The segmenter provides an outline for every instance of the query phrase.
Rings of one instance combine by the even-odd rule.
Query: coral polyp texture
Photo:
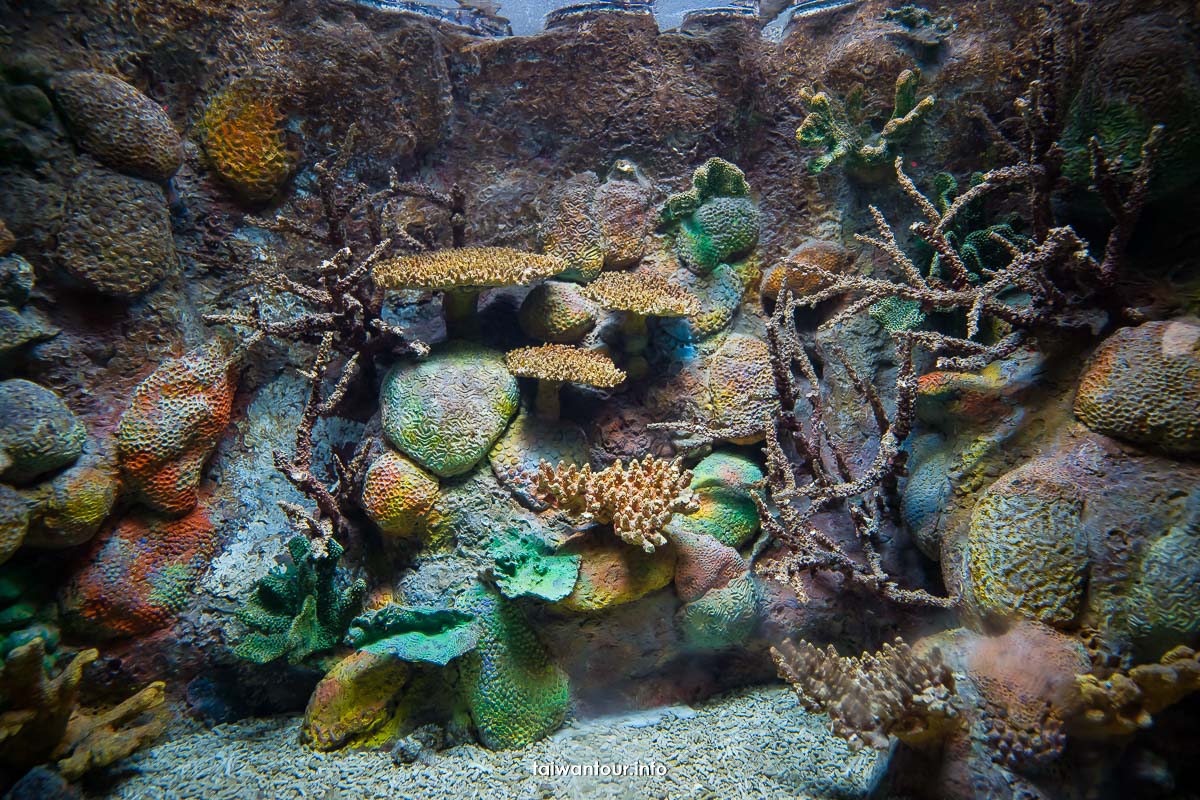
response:
[[[542,226],[542,242],[544,251],[549,255],[558,257],[568,266],[558,277],[565,280],[587,282],[596,278],[604,267],[605,258],[603,233],[596,216],[596,193],[599,185],[595,173],[584,173],[572,177],[555,188],[550,199],[550,211]]]
[[[581,295],[577,284],[558,281],[545,281],[532,289],[526,296],[521,305],[518,316],[521,329],[532,338],[552,343],[572,344],[581,341],[596,324],[596,307]]]
[[[707,457],[694,467],[690,486],[699,507],[691,513],[675,515],[668,529],[711,536],[715,540],[731,547],[739,547],[757,534],[759,529],[758,510],[753,497],[754,485],[763,478],[763,472],[753,461],[742,456],[717,452]]]
[[[664,220],[678,226],[674,231],[676,254],[682,263],[698,274],[707,274],[721,263],[748,252],[759,241],[760,215],[757,207],[749,197],[749,187],[741,170],[734,165],[719,158],[712,158],[693,173],[691,190],[667,198],[663,213]]]
[[[115,174],[102,169],[90,169],[82,172],[75,180],[67,194],[65,214],[57,235],[55,259],[62,269],[62,279],[70,285],[95,293],[121,298],[132,298],[147,292],[176,268],[176,254],[166,196],[159,186],[141,179]]]
[[[88,431],[54,391],[23,379],[0,381],[0,479],[15,484],[27,483],[45,474],[74,462],[82,454]]]
[[[568,464],[551,465],[545,462],[539,465],[538,488],[546,500],[582,521],[610,525],[621,539],[648,552],[667,543],[661,531],[675,513],[695,510],[696,504],[689,488],[691,473],[681,467],[678,460],[668,461],[647,456],[640,461],[620,462],[595,473],[587,463],[582,468]]]
[[[781,262],[766,271],[760,284],[760,295],[764,304],[775,302],[781,292],[785,290],[798,297],[808,295],[826,286],[830,277],[844,273],[853,261],[852,254],[838,242],[820,240],[810,240],[791,251]]]
[[[1077,486],[1055,474],[1052,462],[1033,462],[1001,478],[986,491],[975,506],[967,536],[966,579],[969,606],[981,616],[1007,618],[1018,616],[1052,625],[1067,625],[1077,616],[1083,597],[1088,560],[1081,519],[1084,501]]]
[[[1182,456],[1200,456],[1200,319],[1184,318],[1167,321],[1151,322],[1132,328],[1122,328],[1103,342],[1092,357],[1081,379],[1075,401],[1075,414],[1089,428],[1116,438]]]
[[[523,348],[508,352],[505,357],[508,368],[513,375],[560,383],[570,383],[603,388],[613,388],[625,380],[625,374],[603,353],[562,345],[543,345],[545,346]]]
[[[403,538],[419,534],[425,529],[429,515],[438,497],[438,480],[399,453],[388,450],[375,459],[367,469],[363,482],[361,497],[363,509],[374,523],[386,534]]]
[[[675,573],[675,551],[669,546],[656,548],[652,553],[632,548],[612,534],[603,533],[577,536],[564,543],[559,552],[580,558],[578,576],[570,593],[556,604],[556,608],[583,613],[593,613],[638,600],[653,592],[670,585]]]
[[[523,285],[554,276],[567,268],[566,262],[555,255],[530,253],[503,247],[466,247],[451,249],[440,249],[385,261],[376,266],[373,272],[376,283],[385,288],[419,288],[439,290]]]
[[[117,77],[99,72],[71,71],[55,77],[52,84],[55,98],[81,148],[112,168],[124,173],[157,181],[167,181],[179,168],[184,158],[181,138],[161,106],[134,87]]]
[[[96,537],[60,598],[65,617],[74,629],[99,637],[117,637],[144,634],[169,625],[188,604],[196,581],[207,569],[216,548],[218,535],[205,509],[201,506],[180,519],[167,519],[138,511],[117,521],[111,530]]]
[[[678,286],[655,274],[643,272],[607,272],[586,286],[582,292],[584,297],[607,309],[626,312],[645,317],[674,317],[687,316],[699,312],[699,305],[694,297]]]
[[[647,240],[652,224],[650,212],[651,202],[651,186],[634,163],[621,158],[615,163],[606,180],[598,189],[596,197],[596,216],[604,241],[604,268],[609,269],[624,269],[636,265],[646,252]]]
[[[1099,738],[1127,736],[1152,726],[1155,715],[1192,693],[1200,691],[1200,660],[1194,650],[1185,646],[1177,646],[1163,656],[1158,663],[1143,664],[1102,677],[1090,674],[1079,674],[1075,680],[1080,695],[1079,704],[1081,708],[1073,722],[1087,736]]]
[[[364,743],[383,726],[395,712],[395,697],[408,683],[411,672],[409,664],[393,657],[359,650],[337,663],[316,686],[306,708],[300,735],[301,741],[316,750],[329,751]]]
[[[383,430],[390,442],[419,465],[440,477],[451,477],[465,473],[483,459],[517,412],[520,398],[516,379],[510,374],[500,353],[468,343],[454,343],[427,360],[413,364],[399,364],[384,377],[381,400]]]
[[[297,157],[288,144],[283,128],[284,116],[278,91],[268,80],[247,77],[236,79],[215,93],[204,107],[197,126],[200,141],[210,166],[223,182],[240,197],[249,202],[263,202],[275,196],[294,170]]]
[[[121,417],[117,433],[118,454],[125,489],[139,502],[151,509],[166,514],[185,514],[196,506],[202,469],[229,421],[236,382],[237,359],[228,340],[217,337],[183,356],[165,361],[135,389],[128,407]]]

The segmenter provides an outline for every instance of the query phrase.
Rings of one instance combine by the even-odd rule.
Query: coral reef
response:
[[[764,476],[761,469],[750,459],[734,454],[715,452],[702,460],[693,468],[690,489],[699,507],[691,513],[675,515],[667,525],[668,533],[679,531],[710,536],[725,545],[736,548],[753,538],[759,531],[758,507],[753,496],[757,491],[755,486]]]
[[[574,344],[583,339],[597,322],[595,308],[583,298],[576,284],[557,281],[546,281],[533,288],[523,300],[518,317],[521,328],[531,338],[558,344]]]
[[[368,740],[387,722],[394,712],[396,695],[409,681],[411,669],[406,662],[390,656],[360,650],[337,663],[320,681],[309,700],[300,734],[301,741],[317,750],[332,751]]]
[[[574,176],[555,187],[550,200],[550,210],[542,226],[542,246],[546,254],[560,259],[567,267],[557,276],[561,279],[586,283],[596,278],[605,265],[604,234],[597,219],[596,196],[599,183],[595,174],[590,172]]]
[[[575,612],[592,613],[635,601],[671,584],[675,571],[675,554],[670,545],[658,547],[651,553],[631,548],[614,535],[603,532],[573,537],[561,546],[559,554],[576,556],[580,559],[577,579],[569,594],[557,603],[556,607]]]
[[[124,488],[148,508],[164,514],[184,515],[196,506],[202,469],[229,421],[236,382],[237,353],[229,339],[215,337],[204,345],[180,357],[164,361],[135,389],[128,408],[122,415],[117,434],[119,460]]]
[[[553,463],[583,463],[589,459],[588,443],[583,431],[573,423],[549,420],[532,414],[519,414],[488,454],[489,462],[496,477],[524,506],[541,511],[547,506],[538,498],[537,482],[538,466],[543,460]]]
[[[760,284],[760,296],[764,307],[775,302],[784,289],[796,297],[803,297],[824,287],[828,275],[838,275],[845,272],[853,259],[851,253],[839,243],[820,240],[811,240],[794,248],[782,262],[766,271]]]
[[[826,148],[828,152],[811,159],[808,166],[810,173],[819,174],[834,164],[844,161],[852,170],[882,166],[895,156],[895,147],[911,136],[914,129],[936,104],[932,95],[918,99],[921,74],[919,70],[905,70],[896,78],[894,104],[891,117],[879,132],[872,133],[862,118],[863,98],[860,88],[840,102],[826,92],[806,89],[801,93],[801,100],[807,105],[808,115],[796,132],[796,141],[805,146]]]
[[[87,439],[87,430],[53,390],[25,380],[13,379],[0,382],[0,450],[0,478],[12,484],[27,484],[39,477],[76,461],[82,453]]]
[[[207,102],[197,123],[197,134],[211,168],[232,191],[247,202],[260,203],[272,199],[291,175],[296,165],[296,154],[288,144],[282,125],[284,118],[281,109],[280,87],[273,86],[271,80],[254,76],[244,76],[236,79],[216,92]]]
[[[404,662],[423,662],[442,666],[474,649],[479,642],[480,632],[473,615],[457,610],[411,608],[395,605],[388,605],[355,618],[345,640],[359,651],[392,658]]]
[[[1076,679],[1082,710],[1072,721],[1072,728],[1082,736],[1095,737],[1126,736],[1149,727],[1154,716],[1189,694],[1200,690],[1200,661],[1193,650],[1180,645],[1164,655],[1158,664],[1143,664],[1126,671],[1115,672],[1103,678],[1095,675],[1079,675]]]
[[[666,461],[648,456],[640,461],[620,462],[595,473],[587,463],[582,468],[567,464],[551,465],[543,461],[538,468],[538,489],[548,502],[585,522],[612,525],[615,533],[624,541],[649,553],[667,543],[661,531],[675,513],[696,510],[695,502],[688,487],[692,477],[690,472],[682,469],[678,460]]]
[[[580,571],[581,557],[570,554],[555,554],[552,548],[534,537],[522,534],[515,529],[496,535],[487,549],[493,560],[492,577],[501,593],[507,598],[534,597],[551,602],[562,600],[573,592]]]
[[[536,409],[538,416],[555,421],[559,416],[559,394],[562,384],[568,383],[599,388],[613,388],[625,381],[625,373],[616,367],[612,360],[602,353],[561,345],[552,344],[536,347],[523,348],[506,353],[505,361],[511,374],[517,377],[536,378],[538,382]]]
[[[385,376],[381,392],[382,422],[385,435],[394,446],[421,466],[440,477],[450,477],[466,473],[483,459],[519,409],[519,393],[516,379],[510,374],[501,354],[469,343],[455,342],[427,360],[414,364],[399,364]]]
[[[1081,379],[1075,401],[1075,414],[1087,426],[1101,433],[1182,456],[1200,455],[1200,321],[1184,318],[1123,328],[1104,341],[1093,355]]]
[[[691,190],[668,197],[663,210],[663,222],[677,227],[673,232],[675,253],[683,264],[700,275],[709,273],[720,264],[751,251],[758,241],[760,224],[759,211],[749,196],[750,191],[743,172],[734,165],[718,158],[708,160],[693,173]]]
[[[117,521],[110,530],[96,536],[59,598],[65,621],[73,628],[101,638],[144,634],[169,625],[189,603],[195,583],[208,566],[217,546],[217,534],[205,508],[201,505],[179,519],[165,519],[146,513],[135,512]]]
[[[652,227],[650,183],[635,164],[627,159],[617,159],[604,182],[598,188],[595,201],[596,216],[604,242],[604,269],[625,269],[636,265],[646,252],[648,236]]]
[[[372,461],[363,477],[361,499],[363,509],[374,523],[387,535],[399,537],[408,537],[420,534],[426,527],[428,518],[438,497],[438,481],[404,456],[389,449]]]
[[[55,99],[80,147],[106,165],[120,172],[161,182],[171,179],[183,161],[183,146],[178,133],[161,107],[137,89],[119,78],[98,72],[70,71],[54,77],[52,87]]]
[[[359,579],[342,590],[336,587],[336,567],[344,549],[334,540],[329,541],[326,554],[318,557],[307,538],[296,536],[288,542],[290,562],[259,581],[254,592],[236,616],[250,629],[233,650],[237,656],[253,662],[263,664],[286,656],[289,663],[298,663],[332,649],[341,641],[360,609],[367,585]]]

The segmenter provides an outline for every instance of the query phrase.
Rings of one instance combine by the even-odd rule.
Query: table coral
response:
[[[261,664],[285,657],[289,663],[296,664],[332,649],[340,642],[359,611],[367,585],[360,579],[341,589],[336,588],[337,564],[344,550],[336,540],[329,540],[325,557],[316,557],[308,538],[296,535],[287,544],[291,561],[259,580],[252,595],[236,615],[250,630],[236,645],[234,652],[238,657]]]
[[[469,591],[461,605],[479,619],[481,635],[478,648],[465,656],[460,667],[460,677],[463,695],[481,741],[489,749],[513,749],[525,746],[549,734],[560,726],[570,705],[570,691],[566,675],[550,658],[518,607],[487,587],[478,584]]]
[[[1086,425],[1097,432],[1185,457],[1200,454],[1200,322],[1189,317],[1176,320],[1149,322],[1139,326],[1120,329],[1103,342],[1093,355],[1080,381],[1074,407],[1076,416]]]
[[[609,357],[600,352],[564,345],[550,344],[541,346],[520,348],[506,354],[505,361],[511,374],[517,377],[535,378],[539,381],[535,406],[538,416],[552,420],[559,417],[559,392],[564,383],[611,389],[625,381],[625,372],[617,368]]]
[[[69,71],[55,77],[52,82],[55,99],[80,147],[105,164],[121,172],[161,182],[171,178],[183,162],[183,148],[181,138],[162,108],[136,88],[115,76],[89,71]]]
[[[538,486],[547,501],[584,521],[611,525],[621,539],[648,552],[667,543],[662,531],[674,513],[694,510],[696,506],[688,486],[692,474],[681,468],[679,460],[668,461],[647,456],[640,461],[620,462],[596,473],[586,464],[581,468],[566,463],[553,467],[544,461],[539,465]]]
[[[373,461],[367,469],[362,486],[361,503],[368,516],[385,533],[392,536],[408,537],[423,531],[428,517],[438,497],[438,481],[404,456],[389,449]]]
[[[397,365],[385,376],[381,391],[382,421],[384,433],[393,445],[424,468],[441,477],[451,477],[465,473],[482,460],[516,414],[519,407],[519,389],[515,378],[509,373],[501,353],[459,341],[424,361]]]
[[[61,592],[60,602],[66,622],[76,630],[103,637],[127,636],[147,633],[171,624],[179,612],[189,603],[194,583],[207,569],[217,546],[217,533],[204,508],[199,507],[180,519],[164,519],[150,514],[134,512],[115,523],[112,529],[95,537],[81,565]]]
[[[603,268],[605,258],[603,233],[597,219],[595,200],[599,184],[595,173],[587,172],[572,177],[557,186],[552,193],[550,200],[550,210],[542,225],[542,241],[544,252],[559,258],[568,266],[558,277],[563,280],[587,282],[596,278]]]
[[[117,435],[119,463],[126,491],[147,507],[165,514],[186,514],[196,505],[202,468],[229,422],[236,383],[237,354],[228,338],[216,337],[181,357],[164,361],[135,389],[129,405],[120,420]]]
[[[205,105],[197,126],[198,137],[210,165],[216,174],[240,197],[249,202],[257,203],[269,200],[276,195],[295,168],[297,155],[288,145],[283,128],[282,99],[268,81],[249,76],[235,80],[214,94]]]
[[[650,317],[683,317],[699,313],[700,307],[698,300],[682,288],[657,274],[649,272],[606,272],[582,290],[582,295],[602,308],[622,312],[622,328],[624,349],[631,357],[624,366],[630,377],[636,379],[643,377],[647,369],[646,361],[641,355],[649,344],[649,334],[646,321]]]
[[[743,172],[734,165],[719,158],[712,158],[693,172],[691,190],[669,197],[663,209],[663,220],[673,226],[675,252],[681,263],[698,274],[707,274],[721,263],[748,252],[757,244],[760,224],[760,213],[749,195],[749,188]]]
[[[967,537],[965,600],[970,610],[984,617],[1010,618],[1014,615],[1050,624],[1064,625],[1076,618],[1083,596],[1088,557],[1081,521],[1083,500],[1077,487],[1057,475],[1051,462],[1030,462],[996,481],[976,503]]]
[[[410,663],[420,662],[443,666],[476,648],[479,640],[480,632],[474,616],[464,611],[442,608],[421,608],[390,604],[373,610],[353,619],[345,641],[359,650]]]
[[[166,195],[160,187],[147,181],[96,169],[83,170],[69,187],[63,221],[57,232],[55,258],[65,280],[83,289],[105,295],[126,299],[144,294],[176,269],[177,261]]]
[[[87,439],[87,430],[56,393],[47,388],[23,379],[0,380],[0,479],[13,484],[28,483],[47,473],[73,463],[81,454]]]

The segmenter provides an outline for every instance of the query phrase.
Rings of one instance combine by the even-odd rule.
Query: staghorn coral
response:
[[[557,281],[546,281],[533,288],[523,300],[518,313],[518,321],[523,332],[532,338],[556,344],[573,344],[583,339],[596,323],[596,309],[591,303],[583,298],[576,284]]]
[[[511,374],[517,377],[536,378],[538,382],[536,409],[538,416],[555,421],[559,415],[559,392],[563,383],[570,383],[601,388],[613,388],[625,381],[625,373],[616,367],[612,360],[602,353],[563,345],[551,344],[535,347],[526,347],[508,352],[505,357],[506,364]]]
[[[170,179],[182,164],[183,148],[180,136],[161,107],[137,89],[119,78],[98,72],[69,71],[55,77],[51,83],[55,99],[80,147],[106,165],[120,172],[160,182]]]
[[[678,459],[669,461],[647,456],[640,461],[620,462],[595,473],[588,464],[580,468],[573,465],[560,464],[554,467],[544,461],[539,465],[538,490],[549,503],[584,521],[612,525],[615,533],[623,540],[648,552],[667,543],[661,531],[675,513],[695,510],[696,506],[688,486],[691,480],[691,473],[681,468]]]
[[[711,158],[693,172],[691,190],[668,197],[661,218],[672,227],[675,252],[681,263],[699,275],[708,274],[720,264],[752,250],[758,241],[760,222],[759,210],[749,196],[749,188],[743,172],[734,165],[719,158]]]
[[[68,283],[89,291],[120,298],[132,298],[147,292],[176,268],[176,255],[167,200],[162,188],[150,182],[97,169],[85,169],[77,176],[68,190],[63,221],[57,232],[55,259],[64,272],[63,277]]]
[[[259,203],[272,199],[290,176],[296,165],[297,155],[288,145],[282,123],[280,90],[272,85],[272,81],[252,76],[245,76],[235,79],[215,93],[207,102],[197,124],[197,134],[211,168],[234,193],[247,202]]]
[[[782,262],[766,271],[760,284],[760,298],[764,308],[774,303],[784,288],[796,297],[803,297],[825,286],[829,277],[846,273],[853,260],[853,254],[836,241],[810,240],[793,249]]]
[[[1014,615],[1052,625],[1069,624],[1076,616],[1082,603],[1088,558],[1081,520],[1084,500],[1076,486],[1055,474],[1052,462],[1030,462],[997,480],[979,499],[972,514],[966,542],[965,598],[969,610],[983,617],[1010,618]]]
[[[587,172],[572,177],[556,187],[551,194],[549,214],[543,222],[541,234],[543,249],[546,254],[561,259],[567,267],[558,275],[559,279],[585,283],[595,279],[604,267],[605,254],[603,233],[597,218],[595,201],[599,183],[595,173]]]
[[[54,391],[23,379],[0,380],[0,479],[13,484],[27,484],[48,473],[75,462],[82,453],[87,439],[87,430]]]
[[[918,653],[900,639],[891,644],[885,644],[879,653],[864,653],[858,657],[842,657],[830,646],[823,651],[802,640],[780,642],[771,652],[780,674],[795,690],[802,706],[813,713],[826,713],[830,716],[834,733],[843,738],[856,750],[865,745],[886,750],[891,736],[913,745],[940,741],[951,728],[959,724],[953,674],[943,661],[941,650],[933,647],[928,653]]]
[[[1074,405],[1075,415],[1086,425],[1097,432],[1180,456],[1200,455],[1200,319],[1182,318],[1120,329],[1102,343],[1093,355],[1081,378]]]
[[[397,696],[410,683],[412,670],[408,663],[393,657],[359,650],[340,661],[323,677],[314,690],[306,707],[300,733],[301,742],[319,751],[331,751],[368,742],[385,725],[396,710]]]
[[[361,494],[361,506],[370,518],[385,534],[398,537],[409,537],[423,532],[438,495],[438,481],[401,454],[388,449],[370,464],[363,479]]]
[[[1080,711],[1069,723],[1071,733],[1088,738],[1096,738],[1131,735],[1153,725],[1153,716],[1190,694],[1200,690],[1200,662],[1195,651],[1185,646],[1178,646],[1166,653],[1157,664],[1143,664],[1102,677],[1092,674],[1081,674],[1075,677],[1076,686],[1081,696]]]
[[[381,390],[382,422],[384,433],[392,444],[424,468],[441,477],[450,477],[467,472],[486,456],[519,408],[519,390],[500,353],[467,343],[455,342],[429,359],[415,364],[399,364],[385,376]]]
[[[570,691],[565,673],[552,661],[518,607],[489,587],[476,583],[458,605],[478,618],[480,637],[478,647],[463,657],[459,669],[463,697],[482,744],[492,750],[521,748],[548,735],[560,726],[570,705]]]
[[[117,433],[118,456],[125,490],[146,507],[165,514],[186,514],[196,505],[202,468],[229,421],[236,384],[236,368],[240,355],[227,338],[217,336],[189,353],[163,362],[135,389],[129,405],[121,417]]]
[[[624,269],[634,266],[644,255],[651,226],[651,192],[649,182],[634,163],[625,159],[619,159],[614,164],[605,181],[598,189],[596,196],[596,216],[603,237],[605,269]]]
[[[500,592],[507,598],[534,597],[551,602],[559,601],[571,594],[579,574],[581,559],[577,554],[554,554],[554,549],[535,537],[514,529],[510,529],[492,538],[488,545],[488,553],[493,561],[491,576]]]
[[[1044,766],[1059,757],[1067,740],[1063,723],[1078,712],[1079,696],[1075,683],[1076,674],[1087,671],[1091,664],[1080,642],[1038,623],[1022,622],[1001,636],[983,637],[974,642],[967,660],[967,673],[983,698],[983,723],[993,759],[1013,769],[1029,769]]]
[[[203,507],[199,507],[180,519],[164,519],[144,513],[134,513],[116,522],[111,529],[94,538],[79,567],[60,594],[60,603],[66,623],[73,629],[97,636],[114,637],[144,634],[169,625],[190,600],[194,583],[208,567],[217,545],[217,532]]]
[[[337,563],[343,552],[341,545],[332,538],[325,543],[326,553],[318,557],[307,537],[295,536],[287,544],[291,561],[258,581],[254,592],[236,615],[250,630],[233,649],[238,657],[261,664],[285,657],[289,663],[296,664],[332,649],[339,643],[359,611],[367,587],[361,578],[340,591],[335,587]]]
[[[809,160],[809,172],[817,175],[841,160],[852,169],[868,168],[881,166],[894,157],[895,146],[910,137],[916,125],[934,108],[934,98],[930,95],[918,100],[917,94],[921,75],[919,70],[904,70],[896,79],[894,104],[891,117],[879,132],[873,134],[863,119],[862,106],[863,102],[861,86],[851,93],[843,104],[825,92],[806,89],[801,93],[801,99],[807,107],[808,114],[796,132],[796,141],[805,146],[827,148],[828,152]]]

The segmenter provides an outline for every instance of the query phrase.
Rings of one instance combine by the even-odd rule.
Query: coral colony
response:
[[[1187,0],[688,3],[674,20],[652,2],[363,2],[359,0],[61,0],[52,7],[0,2],[0,745],[0,797],[53,798],[978,798],[1193,798],[1200,789],[1200,260],[1200,8]]]

